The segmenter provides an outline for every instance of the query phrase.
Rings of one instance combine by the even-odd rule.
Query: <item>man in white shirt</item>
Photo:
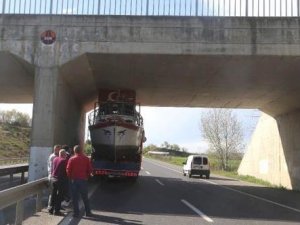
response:
[[[53,153],[49,156],[48,160],[47,164],[48,162],[48,178],[50,185],[50,189],[49,193],[50,191],[48,202],[48,209],[51,209],[52,208],[51,203],[52,199],[51,195],[53,186],[52,187],[51,177],[52,179],[53,163],[54,158],[58,156],[59,154],[59,150],[60,152],[61,146],[59,145],[55,145],[53,149]]]
[[[55,145],[53,151],[53,153],[49,156],[48,161],[48,177],[49,181],[51,179],[52,171],[53,168],[52,167],[54,158],[58,156],[59,154],[59,150],[60,152],[61,146],[59,145]]]

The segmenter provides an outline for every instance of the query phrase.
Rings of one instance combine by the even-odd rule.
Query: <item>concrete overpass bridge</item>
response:
[[[279,17],[275,8],[273,17],[263,17],[265,13],[272,16],[272,10],[254,13],[247,7],[234,15],[227,10],[211,13],[210,7],[190,6],[185,8],[184,15],[176,14],[178,4],[161,14],[155,5],[144,9],[142,4],[140,13],[122,13],[122,5],[113,7],[114,13],[94,4],[92,13],[70,12],[62,6],[45,4],[45,11],[31,11],[30,7],[13,5],[13,1],[2,0],[0,20],[0,103],[33,103],[33,126],[30,151],[30,179],[34,180],[47,174],[46,161],[55,143],[64,143],[73,145],[84,140],[85,113],[92,108],[99,88],[131,88],[137,91],[137,100],[145,106],[250,108],[258,108],[265,113],[257,127],[250,145],[240,168],[240,173],[252,175],[268,180],[273,183],[295,189],[300,189],[300,109],[300,63],[300,39],[298,11],[292,10],[291,17]],[[291,1],[289,5],[300,2]],[[71,4],[76,1],[66,1]],[[251,13],[251,17],[244,17]],[[37,4],[34,9],[40,8]]]

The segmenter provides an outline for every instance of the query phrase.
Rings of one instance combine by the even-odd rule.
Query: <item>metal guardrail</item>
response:
[[[20,164],[21,163],[28,163],[29,159],[28,157],[24,157],[20,158],[1,158],[0,161],[0,167],[4,165]]]
[[[24,14],[55,15],[118,15],[141,16],[225,16],[248,17],[299,17],[300,13],[300,0],[0,0],[0,13],[5,14]]]
[[[5,166],[0,166],[0,176],[4,176],[9,175],[10,177],[10,183],[12,183],[13,179],[13,174],[20,173],[21,173],[21,179],[20,183],[23,184],[25,183],[25,172],[27,172],[29,167],[28,163],[24,164],[20,164]]]
[[[0,192],[0,210],[5,208],[11,205],[16,203],[16,213],[15,224],[17,225],[22,224],[22,223],[24,216],[24,200],[29,197],[35,195],[36,197],[36,212],[38,212],[42,210],[42,191],[47,188],[48,184],[48,179],[46,178],[42,178],[42,179],[25,184],[15,187],[1,191]]]

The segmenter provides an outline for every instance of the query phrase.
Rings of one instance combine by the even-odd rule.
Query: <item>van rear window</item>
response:
[[[208,159],[207,158],[203,158],[203,165],[207,165],[208,163]]]
[[[196,157],[193,159],[193,163],[196,164],[202,164],[202,157]]]

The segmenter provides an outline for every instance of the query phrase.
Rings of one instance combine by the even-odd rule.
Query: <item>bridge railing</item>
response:
[[[36,212],[41,211],[42,207],[42,192],[46,189],[48,184],[48,178],[44,178],[42,179],[15,187],[1,191],[0,192],[0,210],[1,210],[7,207],[16,203],[16,211],[15,224],[19,225],[20,223],[21,225],[24,217],[24,200],[29,197],[32,196],[36,196]]]
[[[29,159],[28,157],[23,157],[19,158],[1,158],[0,161],[0,166],[6,165],[10,165],[24,163],[28,163]]]
[[[117,15],[140,16],[211,16],[226,17],[230,16],[241,17],[298,17],[300,13],[299,11],[300,0],[0,0],[0,13],[5,14],[17,14],[52,15]]]
[[[9,175],[10,177],[10,185],[13,181],[13,175],[19,173],[21,173],[21,178],[20,183],[23,184],[25,183],[25,172],[29,172],[28,171],[29,166],[27,162],[26,164],[20,164],[12,165],[0,166],[0,176],[4,176]]]

